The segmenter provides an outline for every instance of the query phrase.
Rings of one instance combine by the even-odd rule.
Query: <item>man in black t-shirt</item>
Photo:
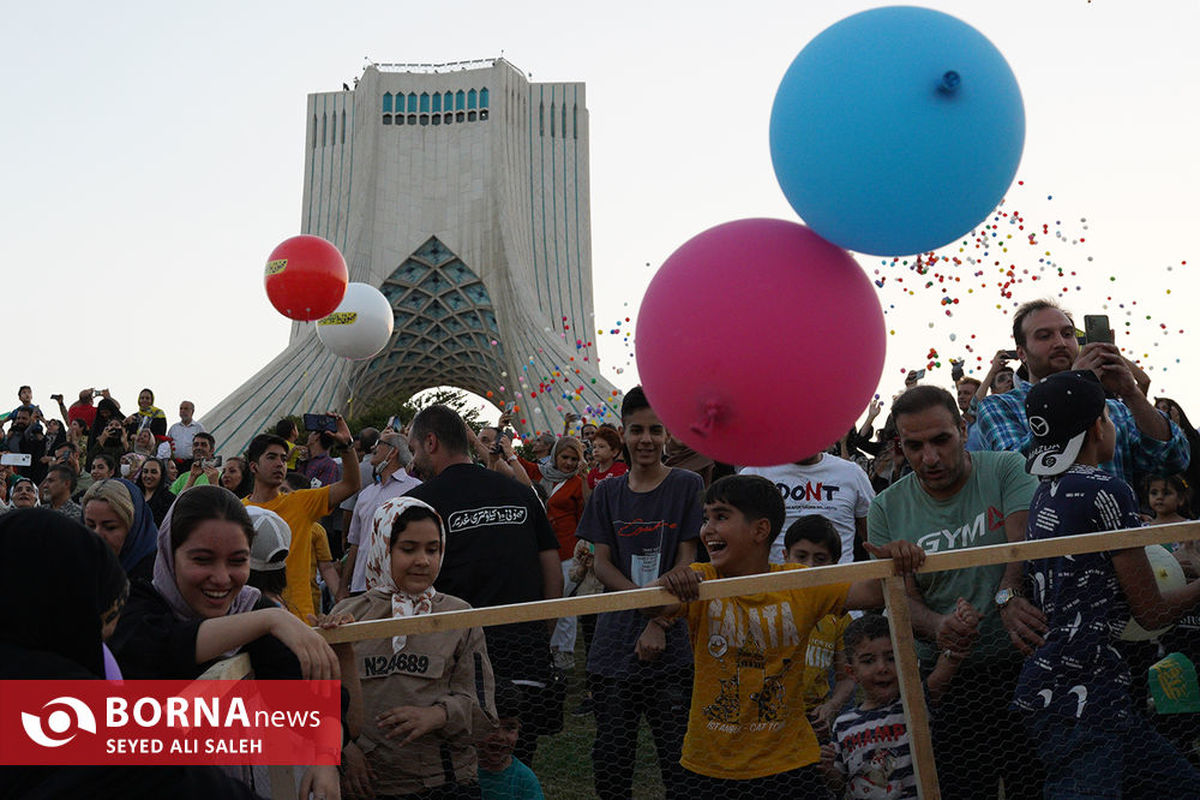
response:
[[[556,539],[541,505],[532,490],[503,475],[472,462],[466,426],[457,413],[441,404],[423,409],[412,422],[409,441],[417,474],[433,476],[407,493],[428,503],[443,517],[447,534],[445,550],[436,589],[469,602],[475,608],[561,597],[564,586]],[[550,629],[544,621],[486,627],[485,632],[489,657],[497,681],[510,680],[531,695],[551,682],[549,639]],[[531,763],[537,735],[557,730],[556,720],[535,718],[524,722],[516,754],[524,763]],[[546,698],[531,697],[530,710],[542,710],[547,704]]]

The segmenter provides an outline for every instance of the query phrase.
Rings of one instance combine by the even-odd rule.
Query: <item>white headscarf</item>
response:
[[[417,594],[410,594],[399,589],[394,582],[391,569],[391,538],[396,519],[407,510],[416,507],[426,508],[435,515],[439,529],[441,549],[444,557],[445,541],[445,529],[441,518],[433,508],[415,497],[401,496],[387,500],[378,507],[374,515],[365,569],[365,583],[368,592],[376,592],[390,597],[393,618],[400,618],[432,613],[432,602],[436,594],[432,583],[423,591]],[[408,637],[402,635],[391,638],[394,652],[403,651]],[[433,581],[438,577],[435,571]]]

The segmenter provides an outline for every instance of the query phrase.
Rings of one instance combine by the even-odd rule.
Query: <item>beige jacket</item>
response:
[[[403,650],[395,653],[391,637],[355,643],[354,647],[363,696],[363,731],[356,741],[376,776],[371,785],[377,794],[410,794],[451,782],[468,783],[477,780],[476,740],[495,727],[494,682],[482,628],[409,635]],[[387,739],[375,722],[377,715],[390,708],[405,706],[442,706],[448,719],[444,728],[401,747],[395,739]],[[391,596],[377,589],[339,603],[334,612],[350,612],[357,621],[391,618]],[[433,600],[434,613],[469,608],[469,604],[458,598],[440,593]]]

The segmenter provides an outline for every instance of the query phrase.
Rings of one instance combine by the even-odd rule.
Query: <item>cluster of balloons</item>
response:
[[[265,274],[265,286],[270,303],[283,315],[296,321],[316,321],[318,338],[326,348],[337,355],[354,360],[370,359],[385,347],[394,330],[394,317],[390,303],[379,290],[367,284],[349,282],[346,262],[337,247],[319,236],[299,234],[279,244],[268,257]]]
[[[882,256],[931,251],[969,232],[996,207],[1014,177],[1024,142],[1024,109],[1014,75],[998,50],[976,29],[944,13],[916,7],[885,7],[853,15],[823,31],[793,60],[777,92],[770,119],[770,149],[777,178],[788,201],[809,227],[781,220],[747,219],[716,226],[689,240],[668,258],[649,285],[637,320],[637,364],[647,396],[668,428],[688,446],[717,460],[740,465],[769,465],[801,460],[825,449],[848,431],[872,397],[882,371],[886,345],[885,318],[870,280],[844,248]]]

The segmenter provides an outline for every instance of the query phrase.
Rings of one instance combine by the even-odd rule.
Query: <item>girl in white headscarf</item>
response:
[[[493,677],[481,628],[471,628],[363,641],[355,644],[355,663],[361,681],[363,701],[362,735],[347,745],[343,753],[346,786],[352,795],[420,795],[431,800],[456,800],[479,797],[475,740],[494,726]],[[366,563],[366,593],[337,604],[332,615],[349,614],[359,621],[405,617],[470,608],[463,600],[436,591],[434,584],[440,570],[445,542],[444,526],[437,512],[423,501],[404,496],[386,500],[375,512]]]

